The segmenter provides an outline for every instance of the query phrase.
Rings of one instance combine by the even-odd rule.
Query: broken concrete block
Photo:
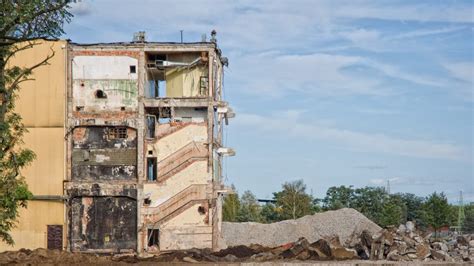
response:
[[[407,221],[405,225],[407,231],[409,232],[413,232],[415,229],[415,224],[411,221]]]
[[[190,257],[183,257],[182,261],[183,260],[185,262],[193,263],[197,263],[198,261]]]
[[[337,248],[332,248],[331,251],[333,258],[337,260],[342,260],[355,259],[359,258],[357,254],[356,250],[352,249],[348,249],[343,247],[335,247]]]
[[[371,247],[372,243],[372,238],[370,234],[371,233],[366,230],[365,230],[361,232],[360,238],[361,244],[369,248]]]
[[[426,258],[430,256],[430,249],[429,245],[425,244],[421,244],[416,247],[416,253],[418,257],[418,258],[422,259]]]
[[[331,249],[331,248],[328,242],[324,239],[321,239],[311,244],[310,245],[309,249],[311,249],[317,252],[318,256],[322,258],[329,258],[332,256]]]
[[[456,240],[458,244],[464,246],[468,246],[469,244],[469,240],[467,239],[468,238],[462,235],[460,235],[456,237]]]
[[[269,261],[274,260],[278,258],[279,257],[271,252],[264,252],[262,253],[256,254],[251,257],[251,260],[259,262],[264,261]]]

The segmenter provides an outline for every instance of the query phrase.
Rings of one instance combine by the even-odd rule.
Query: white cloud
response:
[[[401,33],[394,36],[388,37],[384,39],[388,40],[397,40],[409,38],[415,38],[428,36],[433,35],[443,34],[450,33],[466,29],[466,27],[446,27],[448,28],[431,29],[427,29],[417,30]]]
[[[456,5],[450,5],[446,0],[446,5],[439,3],[438,5],[428,4],[414,4],[410,1],[407,2],[410,4],[399,4],[392,2],[378,1],[374,2],[360,1],[352,1],[342,4],[338,2],[338,8],[334,10],[336,16],[341,17],[361,19],[365,19],[369,18],[386,20],[407,21],[436,22],[467,23],[472,23],[474,19],[472,13],[472,5],[468,4],[464,5],[460,4]]]
[[[473,62],[458,62],[456,63],[448,63],[444,64],[444,66],[451,74],[454,77],[465,82],[470,83],[471,87],[471,91],[473,88],[474,66]]]
[[[303,138],[310,140],[317,140],[328,141],[343,148],[351,149],[363,152],[379,153],[422,158],[433,158],[465,161],[469,155],[462,147],[454,144],[429,140],[415,139],[410,139],[395,137],[380,133],[366,133],[334,127],[329,127],[306,121],[300,123],[300,119],[293,117],[290,118],[283,115],[277,116],[264,116],[253,114],[244,113],[239,115],[233,124],[239,126],[250,127],[254,130],[260,130],[264,132],[270,132],[274,135],[284,135],[288,137]]]
[[[381,80],[375,77],[367,75],[356,75],[344,72],[344,69],[359,64],[364,64],[365,59],[357,56],[346,56],[317,53],[306,55],[271,55],[266,54],[258,55],[248,55],[240,57],[234,62],[232,71],[226,77],[232,82],[243,84],[242,87],[248,92],[256,94],[265,94],[265,96],[281,96],[296,92],[309,95],[319,94],[320,95],[348,95],[352,94],[373,95],[388,95],[389,91],[380,87]]]

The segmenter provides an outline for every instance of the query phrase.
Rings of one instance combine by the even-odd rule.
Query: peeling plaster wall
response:
[[[207,142],[207,125],[196,125],[192,124],[194,125],[189,125],[181,129],[174,133],[164,137],[160,139],[155,143],[148,144],[148,150],[154,150],[157,155],[158,161],[160,161],[178,150],[188,144],[194,141],[197,142]]]
[[[71,235],[72,249],[75,251],[83,250],[112,249],[127,249],[134,250],[136,247],[136,228],[137,224],[136,219],[137,205],[135,200],[125,197],[111,197],[83,197],[73,198],[71,202],[71,216],[72,230]]]
[[[165,223],[160,226],[160,250],[186,249],[195,248],[208,248],[212,247],[212,227],[207,221],[209,213],[208,209],[204,214],[199,213],[198,208],[203,204],[195,204],[171,220]]]
[[[73,130],[72,169],[72,180],[130,180],[136,178],[137,170],[137,146],[136,129],[126,128],[127,134],[127,138],[121,139],[109,139],[107,131],[115,127],[99,126],[93,126],[91,127],[78,127]]]
[[[83,184],[69,187],[67,190],[70,197],[70,208],[69,212],[70,226],[70,237],[71,249],[74,251],[98,250],[103,251],[114,252],[120,250],[135,250],[137,242],[137,201],[136,203],[137,192],[136,187],[132,185],[114,185],[108,184],[104,185],[85,183]]]
[[[72,63],[73,79],[73,108],[83,107],[85,112],[114,111],[119,111],[123,106],[129,110],[137,110],[138,106],[138,79],[138,60],[134,58],[126,56],[75,56]],[[97,98],[96,95],[97,90],[101,90],[105,93],[107,98]],[[135,73],[131,73],[131,66],[135,66]]]

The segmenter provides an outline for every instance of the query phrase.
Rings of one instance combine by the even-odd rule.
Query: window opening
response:
[[[155,137],[155,133],[156,117],[154,116],[149,115],[146,117],[147,131],[147,138],[153,138]]]
[[[159,81],[157,80],[149,80],[149,86],[148,97],[151,98],[158,98],[160,94],[159,93]]]
[[[130,65],[130,73],[136,73],[136,66],[134,65]]]
[[[157,93],[157,98],[158,96],[161,97],[166,97],[166,81],[164,80],[158,80],[157,83],[157,88],[158,92]]]
[[[108,97],[107,96],[106,93],[102,90],[97,90],[95,93],[95,97],[100,99],[104,99]]]
[[[154,246],[159,247],[159,229],[148,229],[148,247],[150,247]]]
[[[159,123],[162,124],[170,123],[171,121],[171,108],[169,107],[163,107],[159,109]]]
[[[157,177],[157,158],[155,157],[151,157],[147,158],[147,177],[148,181],[156,181]]]
[[[199,214],[204,215],[206,212],[205,207],[203,206],[199,206],[198,209]]]
[[[107,133],[109,141],[110,140],[115,139],[125,139],[128,137],[127,132],[127,128],[125,127],[111,127],[110,129],[109,127]]]

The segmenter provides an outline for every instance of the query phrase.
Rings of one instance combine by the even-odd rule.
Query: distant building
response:
[[[215,41],[190,43],[167,43],[147,42],[137,36],[134,42],[122,43],[78,44],[65,41],[46,41],[17,55],[13,63],[19,65],[31,65],[45,57],[51,49],[56,52],[50,63],[34,71],[34,81],[25,82],[20,92],[17,109],[29,131],[25,138],[25,144],[37,154],[37,159],[24,172],[30,189],[35,196],[26,209],[21,210],[18,227],[12,232],[16,244],[13,248],[1,243],[0,250],[26,248],[59,248],[73,251],[96,252],[131,252],[145,253],[163,250],[195,248],[216,248],[220,232],[223,185],[222,180],[222,157],[234,154],[233,150],[222,145],[223,127],[234,114],[223,98],[223,66],[227,63]]]

